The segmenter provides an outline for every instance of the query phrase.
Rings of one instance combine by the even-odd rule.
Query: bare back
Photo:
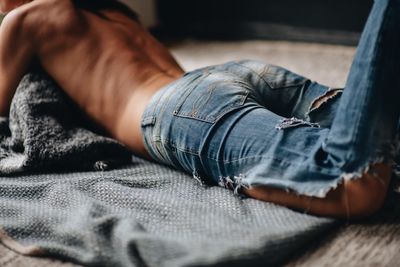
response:
[[[103,17],[87,11],[76,9],[69,1],[67,10],[63,6],[64,25],[55,26],[54,33],[47,36],[46,41],[39,41],[37,56],[42,66],[59,84],[65,91],[92,119],[105,128],[112,136],[125,144],[137,153],[146,155],[142,141],[140,126],[140,118],[148,101],[157,90],[180,77],[184,72],[165,48],[134,20],[117,11],[102,11]],[[49,15],[58,16],[58,22],[60,13],[50,11]],[[53,7],[52,11],[57,10]]]

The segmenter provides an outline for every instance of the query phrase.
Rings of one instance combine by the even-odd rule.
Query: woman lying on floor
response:
[[[22,76],[36,64],[40,64],[81,108],[113,137],[132,149],[138,155],[181,169],[206,182],[220,185],[244,195],[322,216],[357,218],[367,216],[378,210],[384,201],[390,180],[394,145],[399,118],[400,82],[400,0],[376,0],[363,34],[350,72],[345,90],[331,89],[279,67],[249,60],[208,67],[185,73],[165,47],[155,40],[138,22],[135,15],[123,6],[111,0],[96,1],[48,0],[0,0],[2,12],[8,12],[0,28],[0,110],[2,115],[7,115],[12,97]]]

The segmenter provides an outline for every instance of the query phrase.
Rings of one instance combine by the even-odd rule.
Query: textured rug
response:
[[[191,176],[167,167],[134,158],[134,163],[124,168],[101,172],[79,172],[36,174],[24,174],[0,180],[0,224],[3,230],[0,236],[5,245],[19,252],[36,256],[50,256],[66,259],[87,266],[107,266],[120,267],[137,266],[172,267],[201,266],[244,266],[275,265],[331,229],[335,222],[330,219],[320,218],[297,212],[269,203],[248,198],[242,198],[223,188],[215,186],[202,186]],[[5,238],[4,233],[13,239]]]
[[[301,250],[287,257],[286,263],[278,264],[287,267],[308,267],[312,266],[321,267],[325,266],[334,267],[352,266],[369,267],[367,266],[392,267],[399,266],[400,258],[400,214],[399,196],[394,197],[386,203],[384,210],[369,220],[348,224],[344,224],[328,233],[321,236],[311,243],[307,245]],[[46,258],[36,258],[23,256],[12,251],[0,244],[0,266],[5,267],[80,267],[79,265]]]

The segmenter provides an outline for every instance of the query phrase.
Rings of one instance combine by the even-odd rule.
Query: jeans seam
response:
[[[169,139],[165,139],[161,141],[165,144],[167,144],[172,148],[178,150],[182,152],[191,154],[192,155],[198,155],[199,151],[197,149],[197,151],[193,149],[184,148],[178,147],[175,143],[170,141]]]
[[[382,29],[384,29],[386,24],[388,23],[388,16],[384,16],[386,17],[385,22],[381,24],[381,26],[379,30],[379,36],[376,42],[376,44],[380,44],[383,36],[382,35]],[[349,165],[352,163],[352,159],[354,154],[350,153],[352,152],[350,149],[349,152],[347,154],[347,158],[345,162],[346,162],[343,166],[344,169]],[[361,132],[360,133],[359,127],[356,127],[356,130],[353,136],[352,135],[352,139],[351,143],[354,145],[356,140],[359,140],[359,136]],[[388,5],[386,13],[386,15],[390,13],[392,16],[392,6],[390,5]],[[378,51],[382,51],[379,49],[378,50],[379,45],[376,45],[375,49],[374,50],[374,55],[378,55]],[[358,124],[359,126],[361,114],[358,114],[357,126]]]
[[[271,90],[281,89],[285,89],[293,87],[296,87],[302,85],[307,81],[309,80],[308,78],[304,77],[305,81],[300,83],[286,86],[278,87],[274,87],[269,84],[264,78],[263,76],[262,76],[256,71],[250,67],[249,67],[237,62],[234,62],[234,64],[238,64],[237,65],[245,68],[248,69],[259,77],[267,86],[271,88]]]
[[[177,114],[173,114],[174,116],[182,118],[191,119],[202,122],[213,124],[217,123],[222,117],[234,110],[239,109],[244,106],[244,104],[247,98],[249,93],[246,93],[246,95],[241,96],[240,104],[234,104],[232,107],[225,110],[217,116],[209,119],[204,118],[204,119],[201,117],[189,116],[189,114],[181,113]]]
[[[206,158],[208,159],[216,161],[217,163],[221,163],[226,164],[238,162],[244,160],[255,159],[262,158],[271,159],[275,161],[285,162],[289,163],[293,165],[293,162],[282,159],[276,157],[260,155],[254,155],[256,156],[251,156],[239,158],[240,159],[230,160],[219,160],[214,158],[208,157]],[[301,165],[299,164],[294,164],[297,165]]]
[[[210,75],[210,72],[206,71],[205,70],[202,74],[197,77],[187,84],[186,85],[186,86],[190,86],[189,88],[185,90],[185,93],[182,98],[174,107],[173,115],[175,115],[179,114],[182,107],[185,102],[190,95],[199,85],[202,81]]]
[[[272,161],[276,162],[285,163],[285,164],[293,166],[303,166],[305,162],[297,163],[292,162],[294,161],[289,161],[271,156],[272,157],[268,156],[257,155],[257,156],[244,157],[236,160],[226,161],[222,161],[215,159],[207,157],[207,159],[214,160],[218,163],[227,164],[238,162],[244,160],[249,160],[262,158],[274,160]],[[313,164],[306,164],[308,169],[312,168],[313,169],[318,169],[318,171],[328,175],[336,174],[338,170],[334,170],[331,168],[326,168]],[[341,173],[344,170],[340,170]]]

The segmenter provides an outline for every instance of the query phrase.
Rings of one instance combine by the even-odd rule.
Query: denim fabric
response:
[[[142,123],[144,141],[148,151],[155,160],[191,173],[197,179],[229,188],[239,193],[242,187],[261,185],[290,190],[303,195],[323,197],[345,179],[355,179],[373,162],[391,162],[399,114],[400,72],[400,33],[400,0],[377,0],[366,25],[344,91],[324,86],[280,67],[251,60],[236,61],[204,68],[187,73],[182,78],[160,90],[153,98],[144,113]]]

